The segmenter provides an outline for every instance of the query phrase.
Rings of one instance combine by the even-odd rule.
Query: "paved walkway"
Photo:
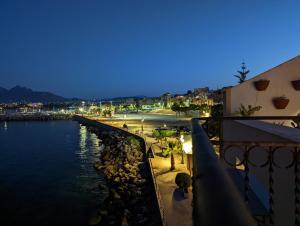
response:
[[[164,220],[165,226],[193,226],[192,217],[192,190],[193,189],[189,188],[189,192],[187,197],[185,199],[183,196],[177,189],[177,185],[175,184],[175,180],[176,174],[180,172],[184,172],[189,173],[187,169],[186,164],[181,164],[181,156],[177,155],[174,155],[175,159],[175,170],[170,172],[171,161],[170,163],[170,158],[165,158],[155,155],[155,157],[150,160],[152,166],[152,170],[154,174],[154,179],[158,188],[160,204],[163,209]],[[143,135],[148,147],[152,146],[152,149],[156,154],[161,152],[160,148],[155,139],[151,137],[152,130],[153,128],[149,127],[144,129]],[[112,126],[121,127],[123,124],[116,122],[109,122],[104,122]],[[136,126],[128,121],[126,122],[128,127],[137,128],[141,125]]]
[[[170,171],[170,158],[164,158],[156,156],[154,157],[156,158],[150,159],[154,173],[156,182],[157,183],[162,200],[161,204],[164,210],[165,220],[168,226],[192,226],[192,191],[190,187],[188,197],[184,198],[181,193],[177,190],[177,186],[175,183],[175,177],[178,172],[184,172],[189,173],[184,164],[180,164],[181,158],[175,158],[175,163],[176,171]]]

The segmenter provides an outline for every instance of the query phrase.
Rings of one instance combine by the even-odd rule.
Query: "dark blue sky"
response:
[[[295,56],[300,54],[300,1],[253,0],[249,1],[238,0],[234,1],[226,0],[172,0],[168,1],[160,0],[46,0],[19,0],[0,0],[0,86],[10,88],[18,84],[38,90],[49,91],[68,97],[83,97],[87,98],[138,95],[156,96],[168,91],[175,93],[198,87],[207,86],[214,88],[235,84],[236,80],[233,76],[244,59],[251,71],[250,77]]]

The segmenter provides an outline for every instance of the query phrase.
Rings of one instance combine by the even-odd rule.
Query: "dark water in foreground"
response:
[[[0,121],[0,226],[19,226],[23,225],[34,226],[53,226],[57,225],[74,226],[80,226],[87,225],[88,218],[92,210],[105,196],[105,192],[101,191],[96,187],[100,183],[104,183],[103,175],[99,175],[93,168],[93,161],[99,150],[98,140],[96,136],[88,131],[85,126],[80,126],[77,122],[69,121],[57,121],[53,122],[10,122],[6,124]]]

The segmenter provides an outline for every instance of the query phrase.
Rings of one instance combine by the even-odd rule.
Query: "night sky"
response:
[[[98,98],[137,95],[156,96],[168,91],[174,93],[182,93],[189,89],[205,86],[216,88],[236,84],[236,80],[233,76],[243,60],[251,70],[251,77],[300,54],[300,1],[253,0],[249,1],[238,0],[234,1],[226,0],[172,0],[168,1],[160,0],[55,0],[19,0],[0,0],[0,86],[7,88],[19,85],[42,91],[50,91],[66,97]]]

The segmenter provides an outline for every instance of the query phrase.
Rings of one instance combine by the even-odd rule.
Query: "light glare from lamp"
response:
[[[187,143],[183,143],[183,149],[186,154],[192,154],[192,143],[190,142],[185,142]]]

